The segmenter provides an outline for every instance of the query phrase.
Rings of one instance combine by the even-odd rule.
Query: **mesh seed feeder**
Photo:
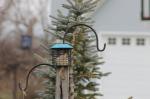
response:
[[[55,44],[51,46],[51,50],[52,52],[51,51],[52,57],[52,64],[55,66],[70,66],[71,64],[71,50],[73,49],[72,45],[65,43],[58,43],[56,44]]]

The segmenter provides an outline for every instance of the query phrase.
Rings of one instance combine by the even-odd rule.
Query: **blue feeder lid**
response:
[[[64,43],[58,43],[53,45],[52,44],[51,49],[72,49],[74,47],[72,45]]]

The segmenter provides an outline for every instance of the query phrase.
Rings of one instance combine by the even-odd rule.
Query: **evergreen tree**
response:
[[[99,92],[98,86],[100,85],[95,81],[101,79],[101,77],[108,75],[110,73],[102,73],[100,69],[99,65],[103,64],[102,59],[102,57],[99,57],[98,54],[100,52],[97,52],[96,47],[93,42],[96,42],[95,34],[94,36],[91,31],[86,27],[82,26],[72,28],[69,32],[71,34],[67,35],[67,36],[65,40],[73,45],[74,48],[72,52],[73,60],[72,64],[73,74],[72,72],[74,79],[72,80],[74,83],[74,91],[72,91],[74,94],[74,99],[96,99],[95,96],[99,96],[103,95]],[[58,15],[55,17],[51,16],[53,20],[52,21],[52,26],[54,26],[50,28],[50,32],[55,38],[56,36],[57,41],[63,39],[64,34],[69,27],[78,24],[86,24],[92,26],[93,22],[90,15],[94,10],[98,2],[101,2],[98,0],[67,0],[67,4],[63,4],[62,6],[68,11],[67,15],[64,15],[59,9],[58,11]],[[47,74],[42,73],[43,75],[47,75],[48,79],[50,80],[46,81],[47,85],[46,87],[48,89],[41,94],[42,98],[43,99],[54,99],[55,75],[51,76],[52,72],[54,75],[55,73],[50,70]]]

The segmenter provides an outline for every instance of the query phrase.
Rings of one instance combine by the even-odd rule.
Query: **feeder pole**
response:
[[[70,93],[69,86],[69,69],[71,65],[72,61],[71,61],[72,59],[71,54],[71,50],[73,49],[72,45],[65,43],[61,43],[57,44],[53,44],[55,45],[51,46],[52,56],[52,63],[56,68],[56,82],[55,89],[56,87],[55,94],[55,99],[69,99],[69,91]]]

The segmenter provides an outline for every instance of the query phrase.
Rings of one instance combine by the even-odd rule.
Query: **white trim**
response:
[[[118,32],[114,32],[106,31],[108,32],[104,31],[99,31],[101,32],[97,32],[103,36],[108,35],[112,35],[125,36],[150,36],[150,32],[120,32],[116,31]]]

